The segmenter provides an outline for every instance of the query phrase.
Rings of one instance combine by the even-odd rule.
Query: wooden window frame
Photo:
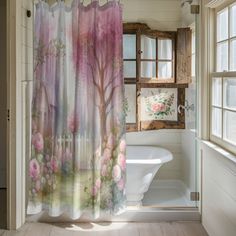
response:
[[[175,48],[176,42],[176,32],[163,32],[155,30],[141,30],[140,35],[144,35],[148,37],[152,38],[156,40],[156,59],[141,59],[141,53],[142,53],[141,49],[141,45],[136,45],[140,48],[138,48],[138,53],[140,54],[139,69],[139,73],[138,82],[143,83],[158,83],[162,84],[171,83],[175,83],[175,62],[176,52]],[[158,40],[160,39],[170,39],[172,42],[172,58],[170,59],[159,59],[158,56]],[[152,62],[156,62],[156,77],[153,78],[149,78],[141,77],[141,62],[145,61]],[[172,76],[169,78],[164,79],[158,77],[158,62],[171,62],[172,64]]]
[[[136,34],[136,81],[132,78],[124,78],[125,84],[136,84],[136,123],[126,123],[126,132],[150,130],[165,129],[185,129],[185,112],[179,113],[177,115],[177,121],[160,120],[146,121],[141,121],[141,88],[177,88],[178,97],[177,102],[177,107],[180,105],[184,105],[185,101],[185,90],[188,86],[188,84],[178,84],[175,77],[176,77],[176,32],[164,32],[155,30],[151,30],[146,24],[136,23],[123,23],[123,34]],[[155,37],[158,45],[158,38],[165,39],[172,39],[172,79],[162,79],[159,82],[158,79],[142,78],[141,77],[141,35],[144,35]],[[158,76],[158,70],[157,73]]]

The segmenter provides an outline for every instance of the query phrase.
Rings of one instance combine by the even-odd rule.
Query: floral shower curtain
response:
[[[29,165],[29,193],[28,214],[34,214],[46,209],[50,216],[57,216],[66,211],[72,219],[79,218],[83,212],[92,212],[94,217],[98,217],[100,212],[119,213],[124,208],[125,196],[125,141],[124,137],[125,129],[125,116],[123,109],[124,91],[122,61],[122,12],[120,4],[114,0],[100,7],[98,1],[93,1],[86,7],[78,0],[74,0],[70,8],[61,1],[49,7],[47,3],[41,1],[35,6],[34,47],[34,74],[32,108],[32,138],[31,157]]]

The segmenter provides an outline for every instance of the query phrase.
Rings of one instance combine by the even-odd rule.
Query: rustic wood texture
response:
[[[184,112],[178,115],[178,121],[141,121],[141,98],[140,96],[141,88],[178,88],[178,105],[184,105],[185,99],[185,89],[191,81],[191,32],[190,28],[178,29],[178,32],[169,32],[154,30],[150,29],[147,24],[137,23],[123,23],[123,29],[125,34],[136,34],[136,78],[125,78],[125,83],[129,84],[136,83],[137,92],[136,101],[136,124],[126,124],[126,131],[129,132],[145,130],[166,129],[185,129],[185,116]],[[156,61],[156,73],[158,76],[158,61],[162,61],[157,58],[154,60],[141,59],[141,35],[145,35],[149,37],[157,39],[160,38],[166,39],[168,38],[172,40],[172,60],[170,60],[172,63],[172,77],[168,79],[159,79],[141,78],[141,61]],[[157,45],[157,51],[158,49],[158,43]]]
[[[176,83],[179,84],[191,83],[191,63],[192,43],[191,36],[192,38],[192,33],[190,28],[179,28],[177,31],[177,39],[176,58],[177,56],[176,62],[177,60],[176,67]]]
[[[138,30],[150,30],[149,26],[147,24],[135,22],[133,23],[123,23],[123,29],[124,33],[136,32]]]
[[[130,223],[126,222],[114,223],[107,222],[95,223],[91,223],[69,224],[54,224],[32,223],[26,223],[22,228],[17,231],[0,231],[1,236],[54,236],[117,236],[177,236],[207,236],[206,232],[202,225],[198,222],[175,222],[141,223]]]

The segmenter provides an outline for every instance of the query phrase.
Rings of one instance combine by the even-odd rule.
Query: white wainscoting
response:
[[[181,138],[182,130],[169,130],[166,129],[162,130],[145,131],[139,132],[131,132],[126,134],[127,142],[128,145],[145,145],[156,146],[164,148],[170,151],[173,155],[173,160],[163,165],[158,172],[155,178],[160,179],[182,179],[182,153]]]
[[[204,226],[208,232],[209,236],[236,236],[236,157],[228,153],[217,146],[212,144],[208,142],[204,142],[201,146],[202,166],[202,221]]]

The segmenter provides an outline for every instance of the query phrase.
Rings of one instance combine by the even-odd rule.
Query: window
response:
[[[211,78],[211,140],[230,150],[231,151],[235,152],[236,142],[236,2],[220,10],[216,10],[216,31],[215,64],[215,72],[212,73]]]
[[[141,34],[141,81],[146,81],[151,80],[162,83],[168,82],[171,83],[175,82],[174,77],[174,45],[173,47],[174,41],[173,37],[168,38],[168,35],[160,37],[158,33],[154,34],[151,35],[147,34]]]
[[[185,116],[184,112],[178,113],[178,105],[184,105],[185,97],[185,89],[189,86],[191,74],[189,68],[191,68],[191,32],[190,28],[182,28],[179,32],[179,28],[176,32],[169,32],[154,30],[150,29],[146,24],[136,23],[124,23],[123,46],[124,75],[125,87],[125,97],[126,131],[135,131],[166,128],[181,129],[185,128]],[[179,71],[187,72],[180,82],[176,72],[178,67]],[[176,43],[179,37],[185,40],[179,40],[179,48]],[[178,54],[180,57],[180,64],[177,63]]]

